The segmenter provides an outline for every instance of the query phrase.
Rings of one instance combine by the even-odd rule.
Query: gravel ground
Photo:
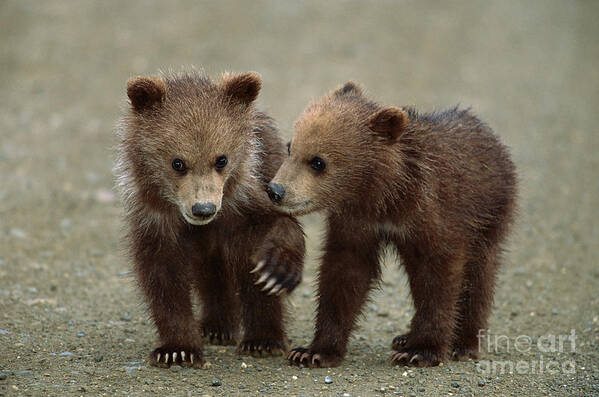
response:
[[[160,2],[74,1],[40,2],[0,1],[0,180],[0,395],[147,395],[401,395],[599,395],[599,278],[598,257],[599,79],[599,3],[590,1],[318,2]],[[477,362],[450,363],[430,370],[389,366],[391,338],[407,330],[412,310],[404,275],[393,256],[388,255],[381,291],[376,292],[352,341],[344,366],[333,369],[302,369],[288,366],[284,360],[237,357],[233,348],[206,347],[207,367],[201,370],[151,368],[145,360],[156,339],[120,246],[120,205],[113,192],[111,175],[113,128],[125,103],[124,84],[130,76],[193,64],[214,75],[224,70],[259,70],[265,82],[259,102],[278,120],[284,135],[289,136],[292,122],[308,101],[350,78],[361,82],[382,102],[434,110],[460,103],[472,107],[510,144],[521,175],[521,212],[501,274],[484,357]],[[290,299],[293,306],[289,327],[294,346],[310,341],[313,325],[313,283],[322,231],[321,218],[303,218],[310,252],[304,282]],[[569,338],[552,344],[551,336],[570,334],[574,330],[575,346]]]

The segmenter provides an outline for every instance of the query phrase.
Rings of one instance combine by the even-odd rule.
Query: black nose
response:
[[[208,217],[214,215],[216,212],[216,206],[212,203],[195,203],[192,207],[192,213],[194,216],[203,217]]]
[[[283,198],[285,194],[285,190],[283,186],[282,185],[270,182],[267,186],[266,191],[267,192],[269,197],[273,203],[279,203]]]

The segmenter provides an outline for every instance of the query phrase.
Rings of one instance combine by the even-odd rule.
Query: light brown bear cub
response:
[[[389,245],[395,247],[408,276],[415,312],[409,333],[393,339],[393,363],[432,367],[444,361],[452,354],[457,359],[476,356],[478,330],[485,329],[493,297],[496,274],[500,261],[501,247],[513,218],[516,198],[516,172],[507,149],[486,125],[467,110],[453,109],[438,113],[421,114],[412,109],[382,106],[366,98],[358,86],[351,82],[307,108],[295,124],[295,133],[289,148],[289,155],[268,187],[269,195],[283,213],[300,216],[319,209],[327,212],[328,229],[319,277],[319,298],[314,340],[309,347],[292,350],[288,357],[291,363],[313,366],[338,366],[345,357],[347,341],[370,291],[376,284],[381,272],[379,263],[382,246]]]
[[[155,77],[136,77],[127,83],[127,93],[132,105],[120,125],[116,171],[124,201],[130,252],[140,286],[144,293],[160,339],[160,345],[151,353],[150,364],[167,367],[173,364],[197,367],[203,365],[202,336],[217,344],[235,344],[242,323],[243,335],[239,348],[240,353],[260,355],[280,353],[288,349],[284,325],[284,310],[279,293],[293,289],[301,279],[304,251],[304,235],[298,223],[292,216],[274,211],[264,190],[283,160],[284,147],[270,118],[253,106],[261,85],[260,77],[253,73],[223,76],[222,81],[216,83],[196,71]],[[195,291],[201,304],[201,320],[194,319],[192,296]]]

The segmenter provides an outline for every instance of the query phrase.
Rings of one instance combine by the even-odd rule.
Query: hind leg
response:
[[[466,266],[465,280],[458,304],[459,318],[456,328],[456,335],[453,344],[452,358],[456,360],[464,360],[470,358],[478,358],[481,351],[480,339],[483,331],[487,328],[488,315],[492,305],[497,271],[499,266],[498,249],[492,249],[486,252],[482,251],[475,260],[470,260]]]
[[[403,246],[400,252],[408,275],[412,297],[416,311],[411,323],[410,332],[406,335],[401,335],[393,339],[392,346],[396,352],[392,356],[393,363],[402,365],[419,366],[434,366],[446,360],[448,355],[456,322],[457,308],[457,303],[460,292],[460,287],[463,283],[463,274],[465,262],[462,250],[457,249],[449,255],[429,249],[425,249],[415,246],[409,247]]]
[[[202,305],[202,315],[199,326],[201,334],[209,343],[217,345],[235,345],[239,329],[239,306],[235,288],[235,281],[228,266],[224,264],[222,258],[213,257],[207,260],[205,266],[198,266],[196,273],[196,284]]]

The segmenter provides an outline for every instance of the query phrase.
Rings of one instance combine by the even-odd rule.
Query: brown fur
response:
[[[267,181],[273,177],[283,159],[284,147],[270,118],[255,109],[252,103],[258,94],[261,82],[257,74],[225,75],[218,84],[195,71],[150,78],[140,77],[130,80],[126,88],[132,107],[121,121],[116,171],[124,202],[130,252],[141,289],[144,293],[160,339],[160,346],[151,353],[150,364],[162,366],[177,364],[196,367],[203,365],[202,336],[217,344],[230,344],[236,342],[241,322],[244,331],[238,351],[258,355],[279,353],[288,349],[284,325],[284,308],[277,292],[290,291],[300,282],[304,255],[304,236],[295,218],[274,211],[264,191]],[[213,203],[218,211],[211,219],[197,218],[192,209],[195,203]],[[196,292],[203,312],[199,321],[194,320],[191,295]],[[171,164],[175,158],[182,159],[188,169],[178,173]],[[270,280],[266,293],[254,285],[260,277]],[[215,166],[216,159],[225,155],[229,161],[222,170]],[[258,270],[250,273],[257,263]]]
[[[381,106],[367,99],[356,84],[351,82],[307,108],[296,123],[288,157],[269,186],[277,186],[285,195],[278,198],[279,210],[297,216],[322,209],[327,212],[328,229],[320,271],[315,337],[310,347],[294,349],[289,356],[291,363],[319,366],[337,366],[344,359],[348,339],[371,289],[376,285],[380,275],[380,254],[384,245],[394,246],[408,275],[415,311],[409,334],[393,339],[394,363],[424,366],[435,365],[446,360],[452,352],[457,359],[477,355],[477,333],[486,327],[503,242],[513,219],[516,195],[516,173],[507,149],[488,127],[467,110],[452,109],[439,113],[419,114],[415,110]],[[312,168],[314,156],[326,162],[325,169],[319,172]]]

